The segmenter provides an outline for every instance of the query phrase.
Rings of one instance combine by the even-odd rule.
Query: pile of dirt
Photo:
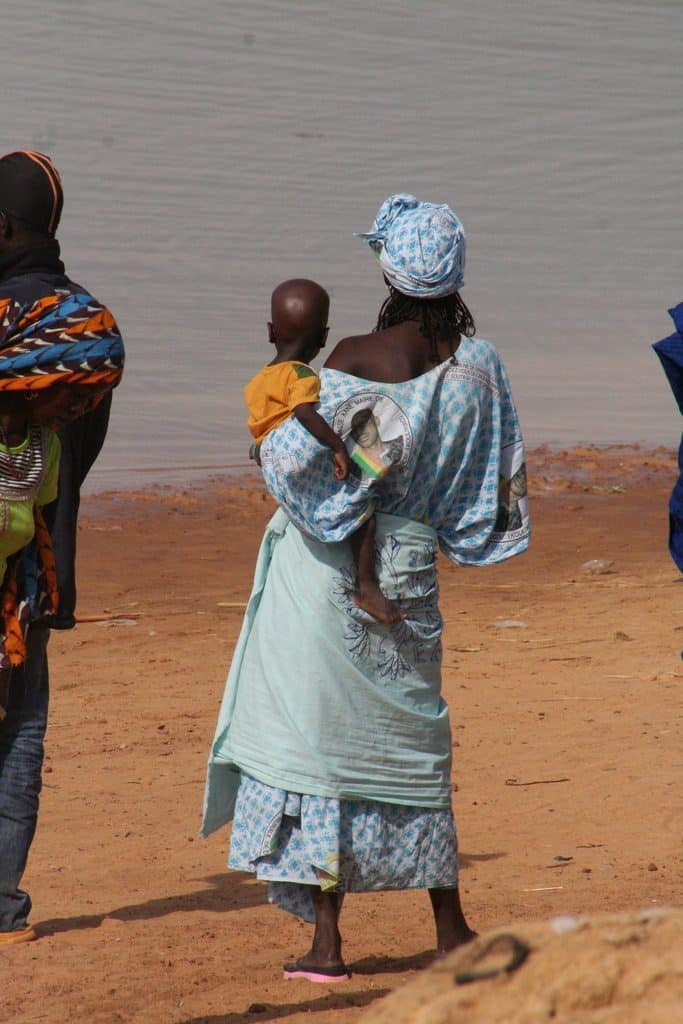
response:
[[[361,1019],[364,1024],[543,1024],[670,1024],[683,1019],[683,910],[658,908],[632,913],[584,918],[558,917],[547,923],[514,926],[514,934],[492,931],[433,965],[412,982],[372,1007]]]

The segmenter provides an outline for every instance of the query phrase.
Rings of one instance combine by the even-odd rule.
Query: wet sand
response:
[[[100,495],[85,499],[79,536],[80,626],[51,638],[52,706],[39,828],[25,880],[32,896],[40,941],[3,950],[3,1021],[178,1024],[239,1024],[251,1021],[351,1021],[383,994],[400,986],[429,961],[434,937],[424,892],[351,896],[344,908],[345,957],[355,972],[350,984],[335,988],[280,980],[282,962],[306,949],[311,929],[266,904],[264,887],[226,869],[227,830],[206,841],[197,838],[206,758],[262,530],[274,506],[256,477],[172,491]],[[680,700],[683,636],[680,575],[667,555],[667,499],[677,471],[673,452],[586,448],[562,452],[535,450],[529,459],[534,538],[527,555],[488,570],[463,570],[442,562],[440,579],[445,622],[444,689],[453,723],[455,804],[461,842],[463,904],[477,930],[564,914],[619,910],[682,903]],[[614,565],[594,575],[582,567],[595,558]]]

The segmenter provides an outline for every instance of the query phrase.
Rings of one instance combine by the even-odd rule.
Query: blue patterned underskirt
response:
[[[244,774],[240,782],[232,829],[229,860],[230,868],[255,873],[257,878],[268,882],[268,900],[305,921],[314,922],[313,906],[309,886],[319,886],[323,891],[354,892],[415,888],[456,888],[458,883],[458,856],[456,827],[452,811],[361,800],[329,798],[291,793],[268,786]]]

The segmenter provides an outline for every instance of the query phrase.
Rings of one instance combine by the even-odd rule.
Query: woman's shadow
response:
[[[387,988],[341,993],[333,993],[301,1002],[276,1005],[253,1003],[245,1012],[233,1012],[222,1014],[202,1015],[185,1020],[181,1024],[253,1024],[285,1018],[296,1014],[321,1012],[347,1009],[351,1007],[364,1007],[378,999],[388,995],[391,990]]]
[[[249,874],[232,871],[206,877],[202,880],[209,886],[201,890],[152,899],[143,903],[131,904],[102,913],[50,919],[39,923],[37,929],[42,937],[69,931],[97,928],[107,919],[126,921],[149,920],[180,912],[203,911],[220,913],[236,911],[267,904],[266,888],[258,884]],[[429,962],[430,953],[426,951],[411,957],[401,958],[379,957],[368,957],[352,966],[358,974],[390,973],[419,969]],[[492,860],[504,857],[504,853],[460,855],[460,867],[466,869],[474,862]]]
[[[41,937],[74,930],[80,930],[99,927],[104,920],[139,921],[154,919],[175,913],[203,911],[218,913],[237,911],[267,903],[265,887],[257,885],[247,873],[230,872],[209,876],[201,880],[209,884],[207,888],[196,891],[152,899],[142,903],[126,905],[107,912],[51,919],[38,923],[37,930]]]

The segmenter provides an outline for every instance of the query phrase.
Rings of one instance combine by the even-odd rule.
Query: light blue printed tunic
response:
[[[530,540],[523,443],[505,369],[493,345],[479,338],[462,339],[454,360],[448,360],[415,379],[398,384],[370,382],[338,371],[322,369],[319,411],[352,450],[352,457],[364,450],[354,442],[353,423],[358,414],[372,414],[377,441],[367,451],[390,468],[378,478],[356,472],[340,485],[330,470],[330,454],[293,417],[268,436],[260,447],[266,486],[300,529],[325,542],[345,540],[374,509],[428,523],[436,530],[442,551],[452,560],[463,565],[485,565],[505,559],[525,550]]]
[[[266,437],[260,449],[266,483],[282,506],[267,528],[257,564],[253,590],[231,666],[209,763],[202,831],[207,835],[234,817],[230,865],[253,871],[270,883],[272,900],[310,920],[311,908],[305,885],[351,890],[423,886],[441,888],[457,885],[457,841],[451,806],[451,740],[447,706],[441,696],[441,630],[435,557],[437,544],[453,562],[482,566],[522,552],[530,540],[523,447],[505,371],[492,345],[479,339],[463,339],[456,357],[411,381],[398,384],[375,383],[327,369],[322,371],[320,411],[347,443],[356,471],[342,485],[334,479],[329,453],[293,418]],[[347,538],[375,509],[377,513],[376,569],[382,591],[401,606],[406,618],[388,627],[375,621],[355,605],[356,572]]]

